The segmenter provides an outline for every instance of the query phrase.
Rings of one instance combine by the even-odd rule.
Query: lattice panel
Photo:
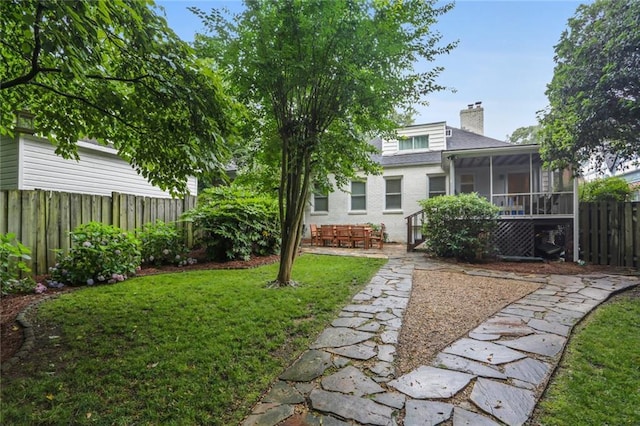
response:
[[[494,241],[498,249],[500,255],[509,256],[523,256],[530,257],[534,256],[534,230],[533,221],[525,220],[503,220],[499,222],[498,228],[494,233]]]

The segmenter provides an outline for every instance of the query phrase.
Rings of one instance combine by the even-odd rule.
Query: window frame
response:
[[[316,213],[328,213],[329,211],[329,196],[328,192],[326,193],[318,192],[314,192],[313,195],[313,212]],[[324,201],[326,205],[326,209],[322,210],[318,210],[318,199],[324,199]]]
[[[423,135],[406,136],[401,138],[398,142],[398,151],[406,151],[429,150],[429,134],[421,134]],[[425,138],[425,142],[426,146],[424,147],[416,147],[416,138]],[[410,147],[403,147],[403,142],[406,143],[409,141],[411,141]]]
[[[367,208],[367,180],[351,180],[350,203],[350,207],[349,212],[366,212]],[[363,199],[363,209],[358,209],[354,208],[354,198]],[[361,194],[358,193],[354,194],[354,184],[362,184],[362,187],[365,191]]]
[[[384,178],[385,182],[385,211],[402,211],[402,192],[403,176],[388,176]],[[395,182],[398,181],[399,185],[398,192],[389,192],[389,182]],[[394,197],[399,197],[399,206],[395,206],[391,207],[389,205],[389,196]]]
[[[476,191],[475,186],[475,174],[471,173],[466,173],[464,174],[460,174],[459,177],[459,193],[472,193]],[[465,182],[463,182],[463,177],[471,177],[471,183]],[[467,185],[471,185],[472,189],[470,191],[468,190],[463,190],[463,186],[469,186]]]
[[[446,175],[427,175],[428,183],[427,197],[430,198],[438,196],[447,195],[447,179]],[[443,190],[441,191],[434,191],[431,184],[432,180],[437,178],[438,179],[442,179],[443,183]]]

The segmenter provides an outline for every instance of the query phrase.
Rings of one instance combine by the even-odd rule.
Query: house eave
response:
[[[463,158],[482,157],[501,155],[513,155],[538,153],[540,146],[537,144],[524,144],[522,145],[513,145],[501,147],[469,148],[465,149],[449,150],[442,151],[441,156],[441,164],[444,170],[448,170],[451,160]]]

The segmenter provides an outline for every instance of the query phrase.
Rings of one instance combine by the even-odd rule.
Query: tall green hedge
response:
[[[255,192],[246,188],[231,186],[222,186],[206,189],[200,194],[197,207],[184,215],[185,219],[193,221],[196,233],[202,234],[202,243],[206,248],[208,257],[217,260],[233,260],[240,259],[247,260],[253,255],[265,255],[277,253],[280,247],[280,233],[277,200],[273,197]]]
[[[426,249],[437,256],[446,257],[453,257],[463,260],[474,261],[494,253],[494,248],[492,244],[491,232],[497,227],[497,222],[499,209],[484,198],[474,193],[455,195],[439,196],[420,201],[421,206],[425,209],[426,218],[422,228]]]
[[[593,202],[610,201],[617,202],[628,201],[632,191],[628,183],[622,177],[608,177],[580,184],[579,189],[579,200],[585,202]]]

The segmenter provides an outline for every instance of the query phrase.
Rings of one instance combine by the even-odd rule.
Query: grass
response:
[[[622,295],[617,301],[602,306],[583,323],[570,341],[567,351],[556,376],[539,405],[540,411],[537,424],[549,426],[572,425],[640,425],[640,299]]]
[[[268,385],[296,358],[349,300],[375,273],[386,261],[375,259],[304,255],[296,261],[292,277],[301,284],[298,288],[268,289],[265,284],[277,275],[277,264],[249,270],[198,271],[135,278],[115,285],[86,288],[64,295],[40,306],[36,323],[47,328],[50,336],[17,371],[2,380],[0,418],[1,424],[83,424],[148,425],[238,424]]]

